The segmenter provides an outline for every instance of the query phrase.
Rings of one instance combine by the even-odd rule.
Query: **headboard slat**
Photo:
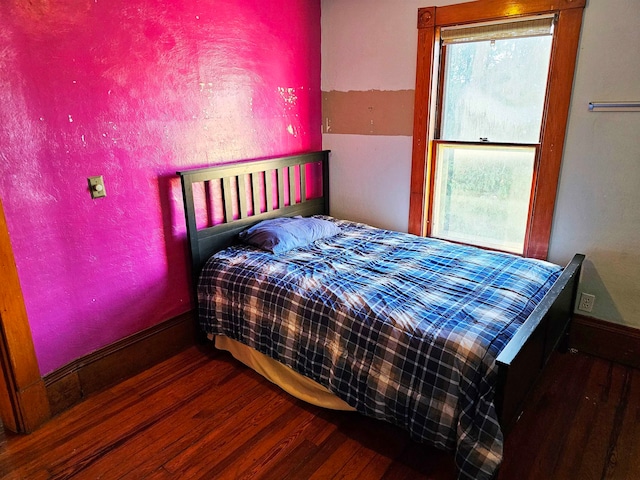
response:
[[[225,218],[225,222],[229,222],[233,220],[233,206],[231,181],[231,177],[226,177],[222,179],[222,189],[224,210]]]
[[[284,189],[285,181],[285,172],[286,168],[282,167],[277,169],[277,178],[278,200],[278,208],[283,208],[285,205]]]
[[[296,168],[297,167],[293,166],[288,168],[289,190],[290,205],[294,205],[297,203],[296,200]]]
[[[307,201],[306,194],[306,165],[301,165],[300,168],[300,200],[301,202],[305,202]]]
[[[274,170],[267,170],[265,173],[265,181],[266,203],[266,208],[268,212],[273,210],[273,181]]]
[[[248,214],[247,203],[247,194],[246,185],[247,175],[240,175],[237,177],[238,193],[239,215],[240,219],[246,218]]]
[[[252,192],[251,196],[253,200],[253,215],[261,214],[261,202],[265,196],[260,194],[260,182],[262,178],[261,172],[251,173]]]

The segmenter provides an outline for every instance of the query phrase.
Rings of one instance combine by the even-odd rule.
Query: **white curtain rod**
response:
[[[640,111],[640,101],[625,101],[623,102],[589,102],[589,111],[613,111],[615,110],[620,111]]]

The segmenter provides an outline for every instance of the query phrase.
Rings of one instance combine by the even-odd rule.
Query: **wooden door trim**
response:
[[[0,276],[3,280],[3,286],[0,291],[0,364],[2,371],[0,382],[0,413],[4,427],[18,433],[31,433],[50,418],[50,411],[46,389],[38,365],[17,270],[8,232],[4,211],[0,200]]]

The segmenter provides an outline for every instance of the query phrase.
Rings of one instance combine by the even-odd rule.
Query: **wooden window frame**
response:
[[[441,86],[439,48],[439,32],[441,27],[488,21],[513,19],[524,16],[542,14],[556,14],[557,20],[555,25],[541,133],[539,158],[534,171],[530,217],[527,229],[524,256],[543,259],[547,257],[567,123],[583,12],[586,0],[480,0],[471,2],[441,7],[427,7],[418,9],[418,47],[416,67],[416,84],[408,231],[423,236],[427,234],[431,176],[431,159],[436,121],[436,104]]]

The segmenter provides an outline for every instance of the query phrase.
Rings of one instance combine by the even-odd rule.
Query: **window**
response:
[[[553,16],[542,16],[495,23],[445,28],[441,30],[442,95],[438,98],[439,115],[436,125],[436,143],[432,155],[434,172],[427,233],[431,236],[520,254],[524,253],[535,160],[538,151],[552,40]]]
[[[553,11],[540,11],[539,1],[521,1],[517,10],[496,0],[483,0],[458,5],[420,9],[414,135],[409,232],[541,258],[547,255],[552,218],[584,0],[564,1]]]

